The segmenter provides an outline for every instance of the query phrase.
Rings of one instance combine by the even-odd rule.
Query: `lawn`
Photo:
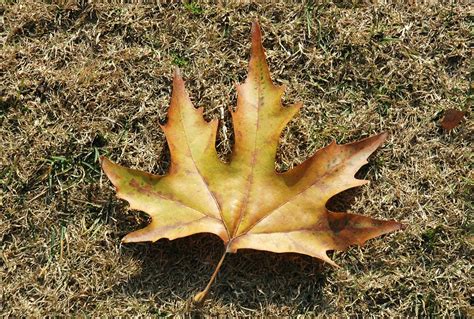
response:
[[[411,316],[472,317],[473,195],[472,51],[469,42],[472,37],[473,11],[469,5],[403,6],[347,5],[348,1],[322,4],[230,4],[226,7],[203,3],[146,6],[116,5],[53,5],[40,1],[9,1],[0,6],[0,36],[2,47],[0,61],[0,316],[166,316],[176,314],[247,316]],[[208,299],[200,309],[191,306],[188,299],[205,286],[224,248],[218,237],[204,233],[173,241],[161,240],[155,243],[121,244],[122,236],[149,223],[146,214],[128,209],[128,204],[116,198],[111,184],[101,170],[98,159],[102,154],[125,166],[163,175],[169,166],[169,151],[159,123],[166,121],[174,67],[179,65],[194,105],[203,106],[205,119],[221,119],[216,147],[222,160],[229,160],[234,139],[229,109],[236,104],[235,84],[244,81],[249,55],[251,22],[258,17],[262,29],[267,56],[274,82],[288,85],[283,104],[303,101],[304,107],[283,132],[275,168],[282,172],[296,165],[333,140],[345,144],[386,130],[390,137],[356,176],[370,180],[371,184],[347,191],[329,200],[328,208],[403,222],[408,228],[329,255],[342,268],[334,268],[308,256],[243,250],[227,258]],[[448,132],[439,127],[445,109],[469,111],[460,126]]]

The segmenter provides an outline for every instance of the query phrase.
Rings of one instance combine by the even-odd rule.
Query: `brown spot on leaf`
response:
[[[132,178],[129,183],[129,187],[130,186],[135,189],[138,193],[146,194],[148,196],[152,196],[156,194],[157,193],[152,191],[151,185],[138,182],[137,180]]]

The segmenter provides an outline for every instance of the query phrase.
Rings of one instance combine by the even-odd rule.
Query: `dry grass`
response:
[[[86,315],[94,316],[185,314],[186,299],[205,285],[221,254],[222,244],[213,236],[199,235],[179,240],[120,246],[120,237],[146,223],[146,218],[115,198],[112,187],[100,171],[97,159],[101,153],[129,166],[153,172],[166,171],[168,155],[163,134],[157,123],[166,116],[173,65],[181,66],[195,105],[204,105],[206,118],[224,117],[227,133],[221,128],[218,149],[223,158],[228,156],[232,138],[227,107],[235,104],[234,84],[245,77],[248,54],[250,22],[259,16],[274,80],[288,84],[287,103],[302,99],[305,108],[283,134],[277,166],[281,171],[299,162],[329,141],[348,142],[383,130],[391,133],[387,142],[361,173],[373,182],[369,185],[343,194],[330,203],[336,207],[376,217],[404,221],[409,228],[332,256],[344,268],[334,269],[306,256],[247,251],[228,257],[205,307],[193,314],[245,316],[319,315],[338,316],[472,316],[472,185],[472,115],[450,133],[443,132],[438,125],[444,108],[470,109],[473,89],[469,88],[471,52],[468,43],[473,17],[467,5],[408,8],[364,7],[352,8],[344,5],[243,5],[220,8],[211,5],[191,6],[175,5],[151,8],[137,7],[59,7],[37,2],[20,1],[1,6],[1,31],[0,180],[0,316]]]

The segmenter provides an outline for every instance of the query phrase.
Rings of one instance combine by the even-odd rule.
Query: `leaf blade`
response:
[[[326,255],[327,250],[344,250],[351,245],[363,245],[367,240],[404,228],[402,224],[392,220],[380,220],[356,214],[341,213],[337,213],[326,211],[327,216],[327,220],[320,220],[318,224],[308,228],[288,231],[265,233],[247,233],[233,240],[229,248],[231,251],[235,252],[239,249],[251,249],[269,251],[280,253],[298,253],[308,255],[322,260],[334,266],[339,266]]]
[[[219,216],[213,215],[201,205],[204,204],[190,201],[186,194],[175,189],[173,184],[167,183],[167,176],[159,176],[123,167],[112,162],[105,157],[101,157],[102,168],[116,188],[117,197],[128,201],[131,209],[139,210],[148,214],[152,219],[151,224],[143,229],[128,235],[124,238],[124,242],[150,241],[154,242],[162,238],[174,239],[187,236],[201,232],[213,233],[225,240],[229,237]],[[188,225],[187,230],[183,232],[182,224]]]
[[[117,189],[117,196],[128,201],[132,209],[142,210],[151,216],[152,221],[147,227],[127,235],[123,242],[155,241],[161,238],[174,239],[202,232],[213,233],[220,237],[226,246],[226,251],[235,252],[239,249],[256,249],[277,252],[296,252],[319,258],[333,265],[337,266],[327,255],[327,250],[344,250],[350,245],[363,243],[369,239],[403,228],[402,224],[391,220],[383,221],[360,215],[331,212],[325,206],[329,198],[342,191],[368,183],[368,181],[356,179],[354,175],[386,138],[387,134],[383,133],[356,142],[343,145],[332,144],[319,150],[300,165],[282,174],[276,173],[274,164],[280,134],[301,107],[300,103],[286,108],[280,103],[285,87],[273,85],[262,44],[261,33],[258,22],[252,24],[252,44],[248,75],[244,83],[237,87],[238,95],[236,112],[231,112],[235,136],[235,143],[230,164],[219,161],[215,148],[218,120],[207,122],[202,117],[203,110],[194,108],[184,86],[184,82],[177,68],[173,80],[173,89],[167,123],[162,126],[170,149],[171,159],[170,171],[165,176],[158,176],[120,166],[105,158],[101,158],[103,170]],[[203,299],[208,290],[209,284],[199,299]]]

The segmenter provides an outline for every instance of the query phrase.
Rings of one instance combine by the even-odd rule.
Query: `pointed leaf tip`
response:
[[[263,54],[264,50],[262,44],[262,38],[261,29],[259,24],[256,20],[252,23],[251,34],[251,40],[252,51],[252,55],[258,53]]]
[[[112,162],[105,156],[103,155],[99,157],[99,161],[100,165],[105,173],[106,175],[110,177],[111,172],[110,167]]]
[[[261,29],[258,20],[254,20],[252,24],[251,31],[251,35],[253,39],[255,39],[254,38],[258,40],[261,39]]]
[[[176,66],[174,70],[174,77],[181,77],[181,72],[178,66]]]
[[[273,85],[268,65],[266,58],[265,51],[262,44],[262,38],[261,29],[258,22],[254,21],[252,24],[251,33],[251,47],[250,60],[248,70],[248,75],[247,79],[252,78],[256,81],[262,81],[268,84]]]
[[[180,69],[177,67],[175,67],[172,85],[172,93],[170,107],[171,109],[175,103],[172,102],[175,100],[184,97],[188,100],[188,96],[184,85],[184,81],[181,75]]]
[[[180,71],[179,67],[175,67],[173,75],[173,89],[175,89],[175,87],[177,84],[181,84],[185,82],[184,81],[181,75],[181,71]]]

